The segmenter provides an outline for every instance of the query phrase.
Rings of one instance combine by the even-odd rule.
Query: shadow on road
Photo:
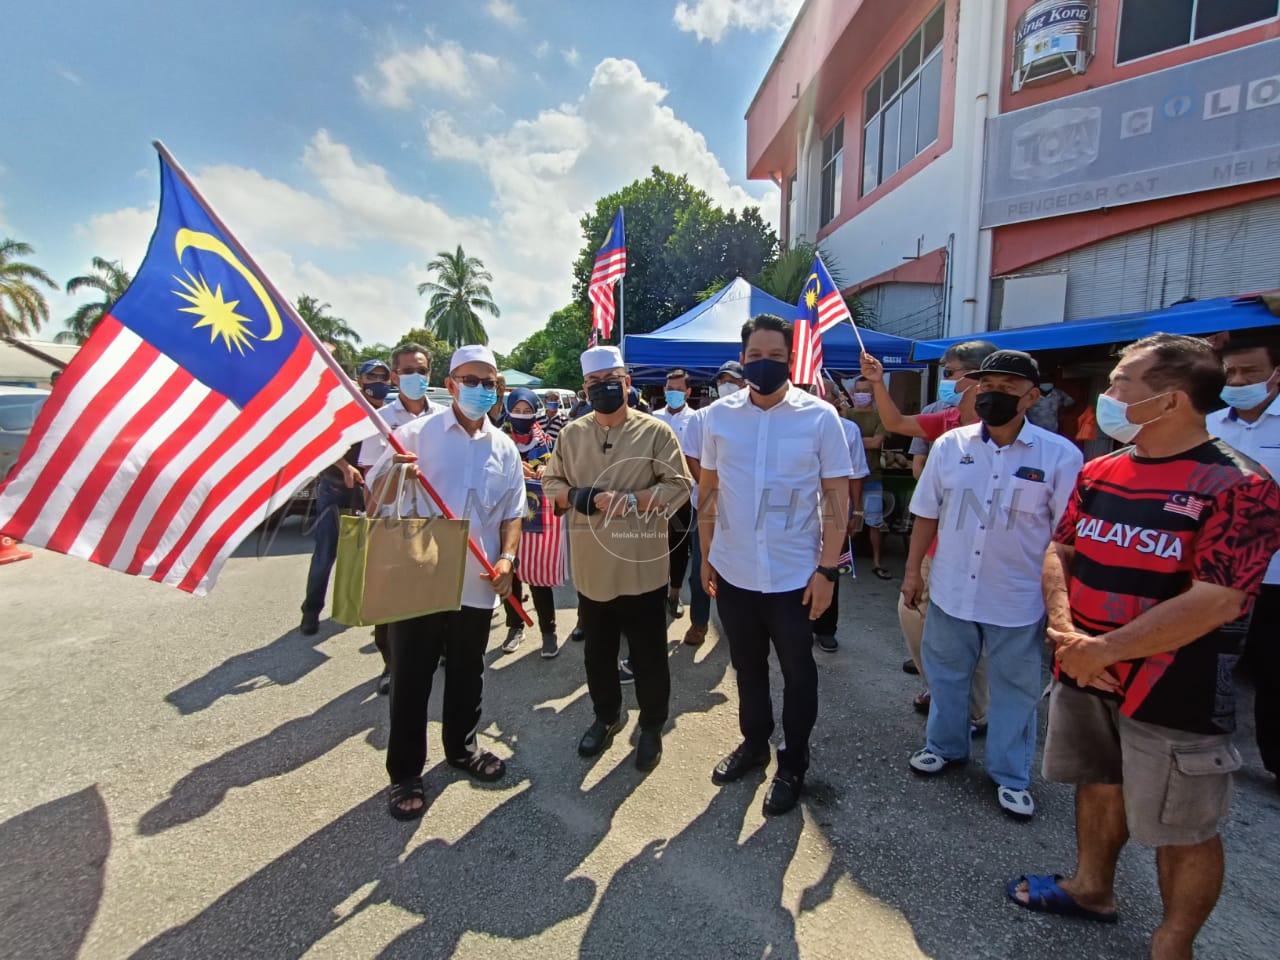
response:
[[[106,807],[96,785],[33,808],[0,825],[0,958],[19,960],[71,960],[77,956],[95,916],[102,896],[105,865],[112,842]]]

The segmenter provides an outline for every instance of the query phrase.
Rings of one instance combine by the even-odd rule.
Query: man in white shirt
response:
[[[742,743],[716,766],[712,780],[724,785],[769,762],[769,741],[774,725],[769,686],[769,649],[775,648],[784,678],[783,709],[784,741],[778,752],[778,769],[763,801],[766,815],[782,814],[796,807],[809,763],[809,738],[817,716],[817,672],[813,652],[813,624],[830,604],[846,534],[851,466],[847,441],[834,408],[788,382],[793,325],[767,313],[746,322],[742,332],[744,377],[750,387],[710,406],[702,422],[699,530],[704,590],[716,600],[737,677]]]
[[[846,538],[851,538],[861,530],[864,516],[863,503],[864,490],[862,481],[871,474],[861,430],[857,423],[842,416],[839,423],[843,429],[849,450],[852,468],[849,477],[849,494],[851,509]],[[833,587],[831,604],[821,617],[813,623],[814,640],[819,650],[828,653],[838,652],[839,646],[836,634],[839,616],[839,579]],[[827,380],[823,386],[825,400],[839,413],[840,390],[833,381]],[[852,558],[850,549],[848,561],[851,566]]]
[[[936,536],[937,548],[932,565],[922,653],[932,695],[925,746],[909,759],[915,772],[934,776],[952,764],[967,761],[970,751],[970,689],[980,653],[986,653],[989,694],[986,770],[997,785],[997,801],[1009,814],[1026,819],[1035,813],[1029,787],[1035,747],[1037,706],[1041,695],[1045,611],[1041,582],[1044,555],[1055,527],[1067,505],[1084,459],[1070,441],[1027,422],[1025,413],[1039,398],[1039,370],[1033,358],[1019,351],[999,350],[989,355],[980,366],[975,407],[981,422],[949,431],[934,443],[910,506],[915,518],[902,594],[905,605],[915,610],[923,587],[920,565]]]
[[[1265,467],[1272,477],[1280,480],[1280,347],[1272,340],[1246,334],[1233,336],[1221,350],[1227,381],[1221,395],[1228,406],[1207,416],[1205,424],[1210,434],[1225,441],[1241,453]],[[1280,779],[1280,641],[1280,552],[1273,555],[1254,607],[1245,646],[1245,657],[1255,681],[1255,721],[1257,741],[1265,768]]]
[[[711,601],[703,586],[701,574],[701,551],[697,517],[698,497],[698,484],[700,477],[700,459],[702,455],[702,424],[708,409],[715,403],[746,388],[740,362],[730,360],[721,365],[714,380],[716,398],[709,404],[694,412],[694,420],[686,430],[683,441],[685,457],[694,481],[691,497],[690,571],[688,580],[690,591],[690,625],[683,639],[684,644],[697,647],[704,643],[709,625]]]
[[[485,346],[463,346],[454,353],[446,386],[454,399],[451,407],[407,423],[395,432],[407,454],[384,453],[372,470],[370,504],[381,502],[386,486],[394,481],[392,464],[411,463],[421,472],[456,516],[470,521],[470,536],[492,562],[496,576],[490,580],[474,556],[468,554],[461,609],[394,622],[389,631],[391,658],[390,727],[386,765],[392,784],[388,811],[395,819],[414,819],[423,815],[424,797],[421,775],[426,759],[427,708],[434,674],[443,651],[445,655],[445,693],[443,701],[443,737],[446,762],[485,783],[500,779],[506,768],[501,759],[477,747],[476,734],[480,723],[484,660],[493,609],[509,594],[526,502],[521,458],[512,440],[486,417],[497,393],[497,366],[491,351]],[[404,511],[426,517],[439,514],[421,487],[414,485],[414,508]]]
[[[692,502],[686,502],[669,518],[670,575],[667,602],[667,614],[674,619],[682,618],[684,611],[680,594],[689,561]],[[674,369],[667,374],[664,393],[665,406],[652,415],[667,423],[676,435],[684,454],[688,455],[687,436],[696,421],[695,412],[687,406],[690,390],[686,372],[682,369]]]
[[[417,343],[407,342],[396,347],[391,356],[391,382],[398,388],[398,393],[379,408],[378,413],[394,430],[417,418],[441,411],[443,407],[430,401],[426,395],[430,372],[430,356],[425,347]],[[384,436],[379,433],[363,441],[358,457],[358,465],[367,476],[368,470],[389,448]]]

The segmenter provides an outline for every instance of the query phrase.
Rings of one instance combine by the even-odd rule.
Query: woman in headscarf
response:
[[[563,583],[565,576],[565,551],[561,519],[556,516],[553,503],[542,495],[541,475],[554,447],[554,441],[539,424],[537,395],[527,388],[513,388],[505,396],[505,427],[520,453],[524,469],[528,507],[521,538],[513,590],[518,596],[522,595],[522,583],[529,586],[537,616],[542,641],[541,658],[548,659],[558,656],[559,648],[555,622],[555,608],[552,588]],[[524,637],[524,626],[519,617],[508,606],[507,619],[508,634],[501,648],[506,653],[515,652]]]

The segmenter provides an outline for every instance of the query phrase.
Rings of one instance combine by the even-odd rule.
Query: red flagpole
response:
[[[283,296],[213,209],[186,172],[160,140],[154,140],[153,146],[199,203],[206,214],[223,235],[228,243],[257,276],[274,299],[304,336],[310,340],[320,356],[397,453],[404,454],[409,453],[394,435],[389,424],[378,414],[323,343],[298,314],[292,302]],[[418,469],[414,471],[421,486],[446,519],[458,519]],[[496,577],[496,571],[474,539],[468,538],[468,548],[490,578]],[[505,599],[526,624],[532,627],[533,621],[513,592]]]

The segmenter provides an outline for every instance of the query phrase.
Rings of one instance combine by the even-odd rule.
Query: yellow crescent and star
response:
[[[213,254],[223,260],[243,278],[260,302],[268,320],[268,329],[264,337],[250,330],[251,319],[235,311],[240,300],[225,300],[220,282],[211,290],[203,274],[194,275],[185,269],[186,279],[173,277],[183,289],[171,291],[191,305],[178,310],[200,317],[193,329],[209,328],[210,344],[220,337],[229,353],[234,347],[242,356],[247,348],[253,350],[252,339],[268,342],[279,338],[283,331],[283,324],[277,308],[257,276],[247,268],[227,245],[217,237],[205,232],[194,231],[185,227],[177,230],[174,240],[176,256],[180,264],[184,252],[189,248]]]
[[[811,312],[815,310],[818,300],[818,293],[821,286],[821,282],[818,274],[814,271],[806,280],[803,290],[803,297],[806,308]]]

